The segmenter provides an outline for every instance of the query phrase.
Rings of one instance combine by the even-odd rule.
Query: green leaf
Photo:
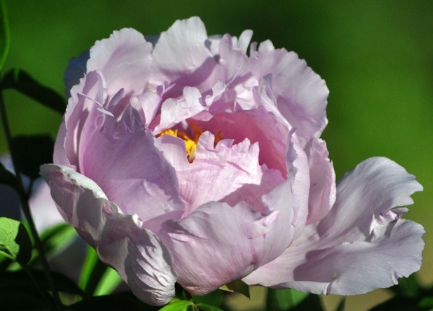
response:
[[[314,294],[310,294],[293,310],[310,310],[321,311],[325,311],[325,309],[322,304],[321,300],[319,296]]]
[[[426,308],[433,308],[433,297],[424,297],[419,303],[418,305],[421,307]]]
[[[106,295],[112,293],[114,289],[116,289],[122,281],[122,279],[117,272],[117,271],[109,267],[108,266],[106,270],[104,273],[101,278],[99,283],[95,290],[95,295],[99,296],[104,295]]]
[[[32,247],[30,239],[26,230],[24,226],[20,222],[13,219],[8,218],[4,217],[0,217],[0,254],[1,254],[13,260],[15,260],[22,264],[26,264],[29,260],[31,255],[31,251]]]
[[[47,163],[52,163],[52,157],[54,146],[54,140],[48,135],[20,135],[12,138],[12,145],[14,149],[14,155],[21,172],[33,180],[34,180],[40,177],[39,173],[40,165]]]
[[[407,310],[416,311],[431,310],[431,307],[422,305],[419,304],[419,299],[416,298],[397,296],[394,297],[370,309],[370,311],[390,311],[388,310],[397,311],[405,311]]]
[[[65,99],[56,92],[49,88],[44,86],[38,82],[26,72],[17,68],[14,68],[7,72],[3,78],[2,82],[3,86],[3,89],[13,89],[31,98],[45,106],[63,115],[65,111],[66,107],[66,103]]]
[[[223,300],[223,291],[221,290],[217,290],[203,296],[198,296],[192,295],[193,299],[194,302],[198,303],[202,303],[214,306],[220,306]]]
[[[98,290],[98,293],[103,293],[108,292],[112,290],[119,284],[121,280],[115,271],[109,271],[110,268],[104,263],[100,260],[97,253],[92,247],[88,246],[86,259],[84,264],[80,278],[80,287],[83,288],[86,295],[91,296],[95,294]]]
[[[220,287],[220,289],[225,291],[238,293],[242,294],[248,298],[250,298],[249,287],[247,284],[240,280],[236,280],[229,283]]]
[[[266,300],[267,310],[277,311],[281,311],[290,310],[300,304],[309,294],[304,293],[291,289],[287,289],[277,290],[269,288],[267,292],[267,296]]]
[[[67,310],[76,311],[83,311],[106,310],[117,310],[140,311],[155,311],[160,310],[160,307],[149,306],[145,304],[137,298],[129,291],[125,292],[106,296],[100,296],[83,299],[83,300],[70,306],[69,306]]]
[[[193,306],[195,304],[191,301],[187,300],[182,300],[178,301],[171,303],[160,309],[160,311],[188,311],[188,307],[190,306]]]
[[[1,162],[0,165],[0,184],[5,184],[9,186],[18,192],[18,182],[16,176],[5,168]]]
[[[10,36],[9,23],[7,10],[6,1],[4,0],[0,0],[0,70],[2,70],[4,64],[9,50],[10,44]]]
[[[399,279],[399,281],[398,285],[392,287],[389,289],[395,293],[395,294],[399,296],[412,297],[417,297],[423,289],[417,278],[416,274],[413,274],[408,277]]]
[[[196,306],[200,309],[198,310],[209,311],[223,311],[223,310],[215,306],[210,305],[202,303],[197,303]]]

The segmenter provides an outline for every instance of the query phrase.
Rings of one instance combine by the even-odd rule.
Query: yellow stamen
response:
[[[199,138],[203,131],[201,128],[193,124],[188,124],[193,130],[194,128],[195,134],[194,139],[190,138],[187,133],[176,130],[168,129],[162,131],[158,136],[168,135],[181,138],[185,141],[185,145],[187,154],[188,162],[192,163],[195,157],[195,155]],[[223,139],[222,135],[222,131],[219,131],[215,137],[214,144],[214,148],[218,142]]]

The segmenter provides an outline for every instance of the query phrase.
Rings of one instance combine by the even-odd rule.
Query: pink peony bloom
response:
[[[351,295],[397,284],[397,278],[407,276],[420,268],[424,229],[419,225],[401,218],[407,209],[394,207],[412,204],[411,193],[422,190],[421,185],[399,165],[385,158],[368,159],[346,174],[337,185],[325,142],[319,138],[327,123],[326,110],[328,90],[323,80],[292,52],[275,48],[270,41],[251,45],[248,57],[246,51],[253,32],[246,30],[237,38],[229,35],[209,37],[199,17],[177,22],[167,31],[146,41],[143,35],[132,29],[116,30],[109,38],[98,42],[79,58],[71,61],[66,73],[69,101],[57,138],[53,164],[42,166],[41,173],[50,186],[52,195],[61,214],[98,253],[102,260],[116,269],[137,297],[150,304],[161,305],[168,303],[173,296],[175,281],[194,295],[206,294],[234,280],[276,288],[293,288],[311,293]]]

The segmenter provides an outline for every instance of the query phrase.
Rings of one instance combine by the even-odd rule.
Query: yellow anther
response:
[[[195,157],[195,155],[199,138],[203,131],[201,128],[193,124],[188,124],[195,132],[194,139],[190,138],[187,133],[176,130],[168,129],[162,131],[158,136],[170,135],[171,136],[178,137],[184,140],[187,154],[188,162],[192,163]],[[218,142],[223,139],[222,134],[221,136],[222,131],[219,131],[215,137],[214,144],[214,148]]]

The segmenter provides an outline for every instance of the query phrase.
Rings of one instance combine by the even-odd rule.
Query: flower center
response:
[[[191,138],[187,133],[176,130],[168,129],[162,131],[158,136],[168,135],[180,138],[184,140],[186,149],[187,156],[188,162],[192,163],[195,157],[197,147],[197,143],[201,134],[204,132],[201,128],[193,124],[188,125],[194,130],[194,138]],[[222,131],[218,131],[215,137],[214,142],[214,148],[218,142],[224,138],[221,135]]]

